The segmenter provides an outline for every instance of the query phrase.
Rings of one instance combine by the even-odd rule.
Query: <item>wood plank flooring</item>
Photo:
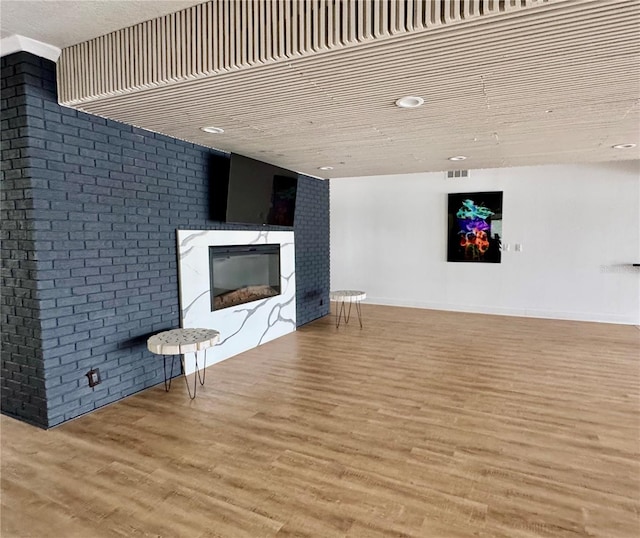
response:
[[[2,416],[1,537],[111,537],[150,536],[204,538],[279,537],[579,537],[628,538],[640,536],[640,330],[636,327],[455,313],[364,305],[364,330],[355,323],[337,329],[329,316],[278,340],[209,368],[206,385],[191,402],[180,378],[168,394],[159,386],[47,432]]]

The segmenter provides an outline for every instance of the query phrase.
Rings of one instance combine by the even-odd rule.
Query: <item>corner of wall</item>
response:
[[[2,203],[10,218],[3,220],[3,261],[6,274],[2,282],[3,359],[3,412],[45,427],[50,427],[164,381],[162,362],[146,350],[146,338],[157,331],[179,326],[176,244],[175,229],[248,229],[244,226],[209,221],[207,159],[210,149],[61,106],[56,99],[55,64],[22,51],[2,58],[3,163]],[[305,291],[297,302],[299,326],[328,313],[329,274],[329,186],[319,179],[302,177],[296,214],[296,288]],[[99,366],[103,382],[94,388],[87,386],[86,372]]]

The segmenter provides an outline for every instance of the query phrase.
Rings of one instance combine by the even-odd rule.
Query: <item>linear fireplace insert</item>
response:
[[[280,244],[265,244],[263,245],[239,245],[209,246],[211,305],[211,311],[218,310],[257,300],[275,296],[281,294],[280,277]]]

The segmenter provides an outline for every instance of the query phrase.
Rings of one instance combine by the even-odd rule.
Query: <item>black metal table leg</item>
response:
[[[357,311],[360,327],[362,330],[363,326],[362,321],[361,306],[361,302],[358,300],[353,301],[351,300],[348,301],[348,309],[345,305],[346,301],[342,300],[339,307],[337,307],[336,328],[339,328],[341,320],[343,317],[345,325],[349,323],[351,314],[352,305],[355,303],[356,313]]]
[[[352,305],[352,301],[350,299],[349,302],[348,312],[345,318],[345,325],[348,324],[348,323],[350,319]],[[345,310],[346,312],[346,309]]]
[[[187,378],[184,360],[184,355],[181,355],[181,359],[183,374],[189,395],[192,400],[196,398],[198,381],[202,387],[204,385],[206,377],[206,350],[204,350],[205,354],[204,359],[204,370],[201,376],[198,366],[198,351],[194,352],[195,363],[194,384],[193,394],[190,389],[188,380]]]
[[[171,376],[173,372],[173,364],[174,366],[175,355],[172,355],[170,374],[169,378],[167,378],[166,365],[166,355],[163,355],[163,363],[164,377],[164,381],[165,391],[168,392],[170,391],[172,378]]]
[[[352,304],[350,300],[348,308],[346,308],[344,300],[340,302],[340,306],[338,310],[338,313],[336,321],[336,328],[339,328],[341,318],[344,318],[345,325],[349,323],[351,312],[351,306]]]
[[[363,328],[361,312],[361,305],[360,301],[356,301],[356,309],[358,316],[360,326],[361,330]]]
[[[184,355],[181,355],[181,362],[183,375],[188,392],[191,400],[195,399],[197,391],[197,378],[194,374],[194,388],[193,395],[190,389],[187,375],[185,366]],[[194,353],[195,357],[195,367],[197,372],[198,367],[197,362],[197,353],[198,352]]]
[[[207,357],[206,348],[204,351],[204,363],[202,372],[202,378],[200,375],[200,371],[197,367],[197,352],[195,352],[196,356],[196,370],[199,381],[201,386],[204,386],[206,375],[206,361]]]

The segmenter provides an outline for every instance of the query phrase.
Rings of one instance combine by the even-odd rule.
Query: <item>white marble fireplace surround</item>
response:
[[[219,344],[207,351],[207,366],[226,359],[296,330],[295,252],[293,231],[197,230],[177,230],[179,284],[181,327],[186,328],[211,328],[220,332]],[[280,244],[281,284],[281,295],[275,296],[211,312],[209,261],[209,246],[246,245],[251,244]],[[195,372],[195,357],[188,353],[185,357],[185,369],[187,374]],[[204,353],[200,352],[198,359],[199,368],[203,366]]]

